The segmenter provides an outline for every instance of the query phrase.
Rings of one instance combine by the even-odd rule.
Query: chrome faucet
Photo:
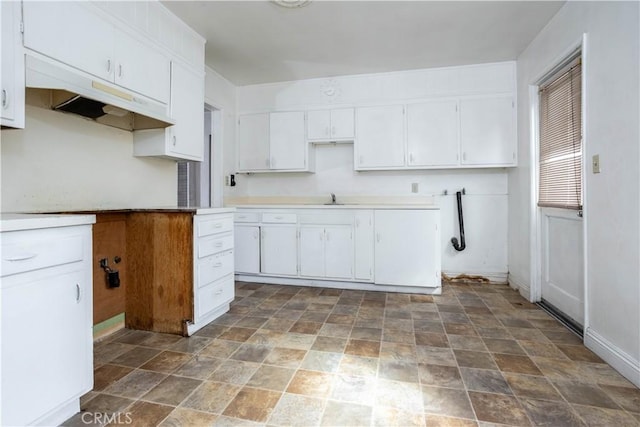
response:
[[[336,204],[336,197],[334,193],[330,193],[331,195],[331,202],[332,204]]]

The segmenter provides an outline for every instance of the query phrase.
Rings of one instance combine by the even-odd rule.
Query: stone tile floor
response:
[[[492,426],[496,425],[601,426],[640,426],[640,390],[583,346],[580,340],[549,316],[506,285],[466,284],[446,284],[440,296],[255,284],[238,282],[231,311],[189,338],[149,332],[122,330],[95,344],[95,389],[81,399],[82,411],[64,425],[86,425],[85,421],[105,421],[140,426],[268,425],[273,426]],[[120,419],[95,418],[98,413],[120,414]]]

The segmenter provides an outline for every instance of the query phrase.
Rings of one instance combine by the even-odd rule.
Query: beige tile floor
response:
[[[499,425],[522,426],[640,426],[640,390],[582,345],[580,340],[548,315],[506,286],[479,284],[445,284],[442,296],[435,296],[254,284],[238,282],[231,311],[189,338],[139,331],[123,330],[95,344],[95,390],[82,397],[82,411],[91,413],[121,414],[120,422],[132,421],[135,426],[267,425],[272,426],[490,426]],[[64,425],[84,425],[81,413],[68,420]]]

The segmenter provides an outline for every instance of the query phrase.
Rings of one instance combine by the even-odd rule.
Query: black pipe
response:
[[[466,247],[464,229],[463,219],[462,202],[462,196],[463,192],[459,191],[456,194],[457,201],[458,215],[460,235],[460,243],[459,245],[458,240],[455,236],[451,238],[451,242],[454,248],[458,251],[463,251]]]

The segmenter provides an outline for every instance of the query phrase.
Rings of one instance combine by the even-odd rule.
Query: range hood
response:
[[[28,53],[26,57],[26,87],[31,89],[46,90],[46,101],[43,106],[56,110],[83,116],[99,123],[131,131],[135,130],[164,128],[175,124],[174,120],[167,116],[167,106],[150,98],[139,95],[47,58],[34,56]],[[42,92],[39,99],[43,99]]]

